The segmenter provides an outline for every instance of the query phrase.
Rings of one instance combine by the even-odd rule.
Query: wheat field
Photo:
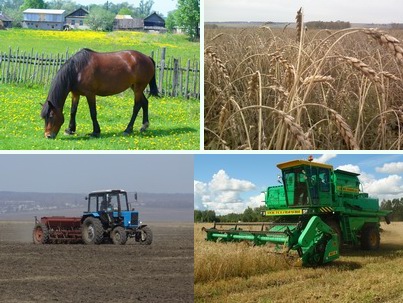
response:
[[[301,24],[298,28],[271,29],[268,25],[254,28],[205,28],[205,98],[204,102],[205,132],[205,150],[260,150],[265,149],[274,150],[313,149],[330,150],[341,149],[382,150],[402,148],[403,98],[403,44],[399,42],[403,37],[403,31],[397,30],[385,32],[377,29],[351,28],[337,31],[321,30],[302,30]]]
[[[211,224],[195,224],[195,262],[194,270],[195,286],[195,302],[361,302],[403,302],[403,222],[393,222],[389,225],[382,225],[381,242],[381,247],[379,251],[373,252],[364,251],[353,247],[343,247],[341,257],[328,265],[315,268],[308,268],[294,267],[287,262],[282,255],[272,253],[271,249],[265,246],[259,247],[248,246],[244,243],[217,243],[204,241],[205,233],[201,231],[202,226],[211,228]]]

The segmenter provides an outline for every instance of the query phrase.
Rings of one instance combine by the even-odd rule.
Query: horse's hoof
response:
[[[76,132],[69,129],[66,129],[64,132],[65,135],[74,135],[75,133]]]
[[[93,133],[95,132],[87,134],[89,136],[93,138],[99,138],[100,137],[100,133]]]
[[[124,136],[128,136],[132,134],[133,132],[133,130],[131,129],[126,129],[123,133]]]
[[[144,123],[140,129],[140,132],[144,132],[148,129],[149,125],[149,123],[147,122],[145,123]]]

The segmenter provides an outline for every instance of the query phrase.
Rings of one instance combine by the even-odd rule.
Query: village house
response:
[[[85,23],[85,18],[89,13],[86,9],[82,8],[80,8],[65,16],[65,28],[72,29],[89,29],[89,28]]]
[[[129,15],[116,15],[115,20],[114,18],[113,30],[142,30],[144,27],[144,20],[140,18],[134,18]]]
[[[65,22],[65,10],[40,9],[28,9],[23,12],[23,27],[26,28],[36,29],[51,30],[62,30],[64,26]]]
[[[165,24],[165,20],[155,12],[153,13],[144,19],[144,30],[147,31],[153,31],[164,32],[166,31]]]
[[[11,18],[10,18],[2,12],[0,10],[0,21],[2,21],[4,28],[11,28],[12,24],[12,22]]]

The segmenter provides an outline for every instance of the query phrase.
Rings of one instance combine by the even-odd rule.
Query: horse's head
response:
[[[61,127],[64,122],[64,116],[61,108],[56,108],[50,101],[46,101],[44,105],[43,103],[42,109],[41,116],[45,121],[45,132],[44,134],[46,138],[50,139],[54,139],[57,135]]]

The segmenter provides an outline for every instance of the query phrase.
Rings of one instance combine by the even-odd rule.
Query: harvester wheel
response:
[[[112,240],[115,245],[123,245],[126,243],[127,239],[127,237],[125,229],[122,227],[117,227],[112,230],[111,235]]]
[[[82,237],[85,244],[100,244],[103,240],[103,236],[104,230],[101,222],[98,218],[89,217],[84,220],[84,221],[82,225]]]
[[[329,220],[325,220],[325,223],[331,227],[333,231],[337,233],[339,246],[339,251],[342,243],[342,233],[340,225],[336,220],[332,219],[327,219]]]
[[[37,223],[39,224],[36,224],[33,230],[33,243],[36,244],[44,244],[49,243],[49,231],[46,225],[41,223]]]
[[[139,232],[139,237],[136,237],[136,241],[137,241],[142,245],[149,245],[151,244],[153,239],[153,235],[151,230],[148,226],[141,228]]]
[[[361,248],[365,250],[378,250],[380,245],[380,235],[379,230],[377,227],[372,225],[368,225],[363,228],[361,232]]]

